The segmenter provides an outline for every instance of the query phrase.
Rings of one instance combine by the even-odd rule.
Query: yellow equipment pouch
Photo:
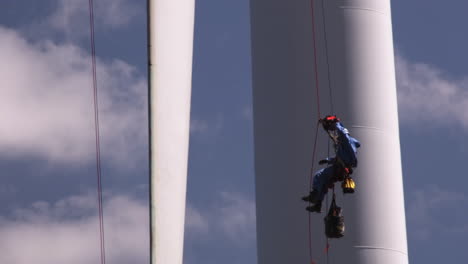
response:
[[[343,181],[342,185],[343,193],[354,193],[356,185],[355,184],[355,183],[351,177],[346,177]]]

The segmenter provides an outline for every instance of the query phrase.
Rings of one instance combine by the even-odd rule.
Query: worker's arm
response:
[[[352,137],[350,137],[352,142],[355,146],[357,148],[359,148],[361,146],[360,142],[356,139]]]
[[[319,161],[319,165],[328,164],[333,164],[335,162],[335,158],[334,158],[326,157],[328,158]]]
[[[349,132],[340,122],[336,122],[334,125],[339,134],[349,134]]]

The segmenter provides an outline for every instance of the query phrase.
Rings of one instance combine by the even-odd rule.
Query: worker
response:
[[[336,116],[329,115],[324,118],[319,120],[325,130],[334,142],[334,147],[336,154],[336,158],[328,158],[320,161],[319,164],[328,164],[329,166],[320,170],[314,175],[313,184],[313,189],[308,196],[302,197],[302,200],[315,204],[306,208],[308,211],[315,212],[321,212],[321,206],[323,198],[328,191],[328,185],[340,180],[341,181],[349,176],[353,172],[353,168],[357,167],[357,158],[356,156],[357,150],[360,146],[360,142],[354,138],[350,136],[348,130],[344,127]]]

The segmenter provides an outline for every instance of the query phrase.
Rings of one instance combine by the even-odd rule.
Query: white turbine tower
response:
[[[344,210],[346,229],[345,237],[330,242],[329,263],[370,264],[401,264],[408,263],[396,91],[390,1],[386,0],[315,0],[314,6],[318,68],[314,69],[314,44],[312,33],[311,2],[307,0],[251,0],[251,25],[256,183],[258,258],[260,264],[309,263],[308,213],[303,209],[308,205],[299,200],[309,192],[309,179],[317,118],[317,103],[315,69],[318,73],[321,115],[337,114],[351,133],[362,145],[358,152],[359,165],[353,175],[357,184],[356,193],[342,197],[340,189],[336,200]],[[318,263],[326,263],[323,214],[312,214],[311,221],[312,258]],[[320,127],[315,164],[327,155],[327,137]],[[330,96],[333,100],[334,109],[332,113]]]
[[[149,61],[150,149],[151,179],[150,185],[151,243],[150,256],[152,264],[182,264],[183,258],[184,225],[185,211],[190,114],[192,65],[194,21],[194,0],[148,0],[148,38],[149,46],[148,51]]]

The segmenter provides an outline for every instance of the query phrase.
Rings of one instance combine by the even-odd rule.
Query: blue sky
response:
[[[0,185],[0,263],[98,263],[98,236],[95,199],[96,183],[93,159],[93,125],[88,31],[87,0],[54,0],[32,1],[3,0],[0,14],[0,164],[2,175]],[[392,1],[399,104],[401,146],[404,178],[410,263],[454,263],[467,257],[468,213],[468,197],[466,171],[463,166],[467,157],[468,111],[468,37],[464,25],[468,24],[468,3],[458,0],[444,6],[437,1]],[[188,178],[185,264],[201,263],[256,263],[250,56],[249,5],[248,0],[197,0],[194,51],[191,141]],[[147,220],[146,57],[145,0],[96,0],[97,21],[96,36],[102,129],[102,147],[104,172],[106,245],[109,263],[147,263],[148,253]]]

